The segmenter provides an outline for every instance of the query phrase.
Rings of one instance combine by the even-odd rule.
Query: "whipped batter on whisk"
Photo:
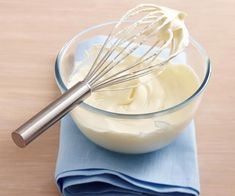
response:
[[[174,64],[167,62],[160,71],[156,70],[149,74],[131,81],[125,83],[119,84],[119,90],[112,90],[116,86],[108,88],[111,90],[94,92],[85,102],[97,108],[113,112],[122,113],[147,113],[162,110],[168,108],[181,102],[193,94],[194,91],[198,88],[199,84],[197,77],[193,71],[188,65]],[[184,23],[184,13],[171,9],[150,4],[146,4],[133,9],[128,12],[121,18],[120,22],[136,14],[140,14],[140,12],[149,13],[141,20],[135,26],[151,24],[151,25],[145,33],[146,36],[156,36],[153,39],[170,42],[170,46],[166,44],[169,48],[171,54],[175,54],[180,52],[188,45],[189,39],[188,31]],[[82,67],[79,70],[71,75],[68,85],[70,87],[78,82],[83,80],[87,74],[90,68],[89,64],[93,62],[100,50],[101,46],[94,46],[87,52],[87,56],[80,62],[76,62],[76,67]],[[119,69],[128,68],[128,66],[138,60],[139,56],[131,54],[120,63],[117,67]],[[136,67],[147,67],[147,62],[143,62]],[[154,59],[152,63],[162,61],[159,57]],[[112,69],[109,74],[117,73],[117,69]],[[172,36],[171,40],[168,36]],[[152,22],[156,20],[159,22]],[[110,62],[107,61],[106,64]]]

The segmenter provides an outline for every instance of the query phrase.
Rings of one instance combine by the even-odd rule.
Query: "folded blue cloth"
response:
[[[57,163],[55,177],[59,190],[66,196],[77,195],[82,196],[105,195],[103,196],[128,195],[141,195],[178,196],[199,195],[199,178],[196,151],[195,130],[193,121],[174,142],[168,146],[160,150],[150,153],[136,155],[122,154],[109,151],[96,145],[87,139],[79,130],[68,114],[61,122],[60,139],[60,143]]]

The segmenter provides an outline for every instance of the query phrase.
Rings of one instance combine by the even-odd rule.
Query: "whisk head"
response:
[[[114,85],[136,79],[157,70],[161,70],[164,65],[180,53],[188,44],[188,32],[183,21],[185,14],[181,12],[167,8],[158,6],[151,4],[142,4],[128,11],[115,25],[100,48],[96,57],[84,81],[88,83],[93,91],[105,88]],[[128,56],[133,55],[143,46],[147,46],[145,51],[137,57],[135,61],[121,68],[119,66]],[[165,51],[164,58],[160,55]]]

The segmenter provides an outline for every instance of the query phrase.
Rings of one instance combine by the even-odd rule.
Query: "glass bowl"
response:
[[[189,97],[176,105],[163,110],[149,113],[137,114],[126,114],[110,112],[96,108],[83,102],[77,106],[70,113],[74,121],[85,136],[95,143],[107,149],[118,152],[125,153],[144,153],[153,151],[161,148],[172,142],[184,129],[191,121],[197,109],[206,86],[210,77],[211,67],[209,59],[204,49],[191,37],[189,45],[184,53],[183,62],[179,62],[183,59],[176,59],[175,63],[186,63],[191,66],[191,67],[198,76],[200,83],[199,88]],[[91,27],[79,33],[66,43],[59,53],[56,60],[55,67],[55,76],[58,86],[63,94],[63,92],[67,91],[67,82],[74,68],[75,62],[81,59],[87,48],[87,45],[92,45],[94,41],[107,34],[116,22],[116,20]],[[76,56],[79,51],[79,57]]]

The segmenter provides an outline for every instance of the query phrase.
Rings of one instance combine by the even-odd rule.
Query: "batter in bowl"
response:
[[[163,110],[178,104],[185,100],[195,92],[199,86],[199,79],[193,70],[189,65],[168,63],[160,70],[139,78],[133,81],[124,83],[117,86],[92,93],[84,102],[96,108],[111,112],[125,114],[141,114],[154,112]],[[197,107],[198,101],[173,114],[154,118],[138,119],[122,119],[103,116],[85,109],[79,106],[74,109],[71,113],[72,117],[83,133],[96,143],[104,147],[114,151],[129,153],[137,153],[148,152],[163,147],[172,141],[182,130],[189,122]],[[68,81],[68,88],[72,87],[74,84],[83,79],[89,69],[87,65],[90,59],[93,59],[92,54],[98,51],[93,46],[92,51],[87,52],[88,56],[82,61],[77,63],[75,67],[81,67],[71,75]],[[138,58],[135,56],[130,56],[121,65],[122,67]]]
[[[196,75],[189,65],[167,63],[160,71],[158,70],[152,73],[129,82],[124,83],[117,86],[110,87],[107,89],[92,93],[92,95],[85,100],[85,103],[97,108],[108,111],[118,113],[131,114],[148,113],[163,110],[173,106],[183,101],[193,94],[199,85],[199,81]],[[89,70],[89,66],[86,66],[90,59],[94,59],[99,50],[94,47],[87,54],[89,55],[82,62],[78,62],[76,66],[81,68],[79,70],[71,75],[68,84],[69,88],[78,82],[83,80]],[[119,66],[120,68],[134,62],[138,57],[132,55],[125,59],[125,61]]]

